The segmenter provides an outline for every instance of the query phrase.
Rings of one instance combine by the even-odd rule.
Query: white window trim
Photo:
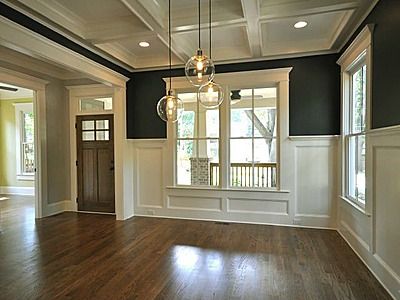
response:
[[[15,138],[16,144],[16,174],[17,180],[34,181],[34,173],[24,173],[22,169],[22,154],[23,130],[22,123],[21,114],[26,112],[31,113],[33,112],[33,102],[31,103],[14,103],[15,111],[15,116],[16,140]]]
[[[220,150],[219,148],[220,162],[221,174],[226,174],[220,178],[220,187],[205,187],[206,189],[219,190],[228,190],[235,191],[239,190],[252,191],[287,191],[290,181],[286,167],[282,168],[286,163],[290,155],[285,147],[282,147],[287,141],[289,137],[289,74],[292,69],[292,67],[284,68],[254,71],[226,73],[216,75],[214,80],[224,87],[225,97],[229,96],[230,92],[230,87],[235,88],[239,86],[243,89],[250,88],[257,88],[269,86],[277,86],[277,107],[278,113],[277,120],[277,168],[278,172],[277,181],[277,186],[273,188],[253,188],[229,187],[229,165],[229,130],[228,126],[220,126]],[[196,189],[199,186],[184,186],[176,184],[176,141],[176,124],[168,122],[167,127],[168,149],[168,156],[172,158],[169,163],[168,169],[172,170],[171,176],[166,184],[168,188],[179,188],[184,187]],[[180,92],[193,90],[193,88],[185,77],[173,77],[172,84],[173,89]],[[228,101],[224,101],[220,108],[220,124],[229,124],[230,113],[228,107]],[[166,83],[170,78],[163,78]]]
[[[367,24],[342,55],[337,62],[341,67],[341,117],[342,115],[341,137],[341,199],[352,204],[365,214],[370,215],[372,206],[371,195],[367,177],[368,176],[370,167],[368,162],[366,160],[366,183],[365,204],[355,199],[347,197],[347,180],[348,176],[347,172],[346,153],[346,136],[349,132],[349,117],[348,110],[350,102],[351,82],[351,73],[359,62],[360,57],[365,55],[365,63],[367,67],[366,82],[366,110],[365,129],[364,133],[366,137],[366,151],[365,158],[369,157],[368,153],[369,151],[367,134],[371,129],[371,113],[372,79],[372,37],[374,28],[374,24]]]

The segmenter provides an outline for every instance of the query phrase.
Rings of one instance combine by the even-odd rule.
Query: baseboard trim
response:
[[[53,203],[47,204],[44,208],[43,218],[44,217],[46,217],[56,215],[64,212],[67,211],[66,208],[68,205],[70,201],[68,200],[63,200],[65,201],[61,201]]]
[[[381,270],[377,272],[383,273],[386,278],[390,278],[395,284],[400,285],[399,281],[393,276],[390,271],[386,269],[384,265],[382,265],[380,261],[373,255],[368,250],[363,244],[350,233],[351,237],[360,245],[358,246],[352,244],[346,236],[347,235],[338,228],[337,231],[339,234],[353,251],[359,258],[362,262],[393,299],[400,299],[396,297],[393,294],[400,291],[399,287],[393,287],[393,291],[385,284],[384,280],[379,277],[374,267],[367,263],[367,259],[373,261]],[[357,251],[357,248],[360,248],[360,251]]]
[[[1,186],[0,189],[0,194],[16,195],[29,196],[34,196],[34,187],[21,187],[5,186]]]
[[[139,214],[135,214],[131,217],[140,217],[161,218],[170,219],[189,220],[198,221],[219,222],[223,222],[239,224],[263,225],[270,226],[277,226],[290,227],[297,228],[314,229],[333,230],[337,230],[336,228],[330,227],[307,226],[305,225],[288,224],[274,223],[265,223],[245,221],[241,221],[225,219],[214,219],[194,218],[190,218],[171,216],[153,215]]]

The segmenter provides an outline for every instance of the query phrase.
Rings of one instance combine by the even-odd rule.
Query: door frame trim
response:
[[[78,207],[76,200],[78,193],[77,170],[76,164],[77,156],[77,145],[75,124],[77,116],[90,115],[114,115],[114,151],[115,171],[114,175],[115,189],[115,212],[117,220],[123,220],[133,216],[133,211],[129,211],[124,207],[128,206],[124,202],[134,201],[129,198],[129,194],[124,194],[118,183],[124,179],[122,177],[124,165],[120,154],[117,158],[117,153],[122,152],[126,142],[124,139],[125,129],[125,123],[122,122],[123,129],[121,134],[121,119],[124,122],[123,118],[125,109],[125,89],[109,87],[95,84],[97,85],[92,85],[72,86],[66,87],[69,91],[70,130],[70,155],[71,201],[70,205],[67,209],[71,211],[78,211]],[[79,99],[85,97],[101,97],[104,96],[113,96],[113,109],[102,112],[79,112]]]
[[[33,103],[34,119],[34,145],[35,165],[36,171],[34,176],[35,186],[34,190],[35,206],[35,218],[41,218],[49,214],[51,209],[48,207],[47,194],[47,159],[46,124],[46,112],[45,89],[46,85],[48,82],[41,79],[18,72],[1,67],[0,68],[0,82],[6,83],[30,89],[34,91]]]
[[[114,121],[115,143],[115,179],[116,219],[123,220],[133,216],[133,186],[132,182],[133,170],[133,159],[130,155],[130,145],[126,138],[126,83],[129,78],[110,69],[49,39],[22,26],[15,23],[4,17],[0,17],[0,44],[31,56],[36,57],[48,62],[53,62],[61,65],[70,70],[85,74],[85,76],[113,89],[114,101]],[[71,201],[66,201],[57,203],[50,207],[52,214],[62,212],[71,209],[72,204],[76,200],[71,196]],[[45,177],[48,175],[42,173],[40,177]],[[45,148],[43,148],[42,156],[45,155]],[[47,185],[42,189],[47,192]],[[46,127],[45,121],[43,125],[39,126]],[[44,165],[42,170],[46,171]]]

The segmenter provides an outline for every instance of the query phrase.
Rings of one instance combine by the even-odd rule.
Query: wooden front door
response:
[[[114,152],[113,129],[113,115],[91,115],[89,116],[77,116],[76,120],[77,140],[77,155],[78,187],[78,211],[84,211],[115,213],[114,172]]]

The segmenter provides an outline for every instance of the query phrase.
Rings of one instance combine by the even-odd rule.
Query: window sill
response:
[[[371,217],[371,214],[366,211],[365,208],[359,205],[353,201],[344,196],[340,196],[341,199],[356,209],[363,214],[369,217]]]
[[[34,181],[35,179],[34,180],[34,175],[17,175],[17,180],[24,181]]]
[[[211,187],[191,186],[184,186],[180,185],[182,186],[169,186],[165,187],[168,189],[187,190],[197,190],[214,191],[218,191],[239,192],[262,192],[281,193],[290,193],[290,191],[286,190],[271,189],[241,188],[229,188]]]

